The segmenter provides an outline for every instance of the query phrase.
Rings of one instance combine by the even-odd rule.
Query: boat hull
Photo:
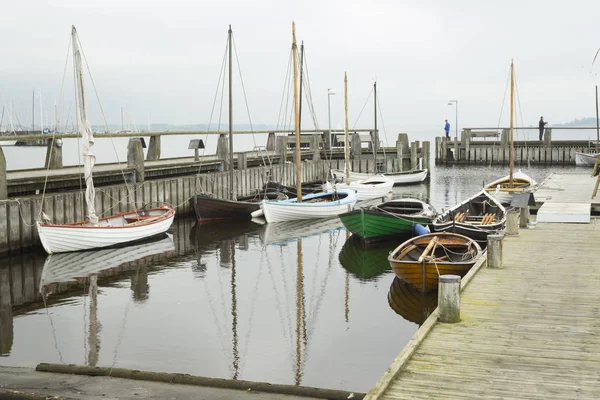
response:
[[[424,182],[428,175],[428,169],[422,169],[420,170],[413,170],[404,172],[384,173],[383,175],[393,180],[394,186],[411,184]]]
[[[251,213],[260,210],[260,202],[235,201],[202,195],[194,195],[189,200],[190,206],[194,209],[197,220],[214,219],[237,218],[251,218]]]
[[[476,240],[481,243],[485,243],[488,235],[497,233],[505,228],[506,222],[506,211],[500,202],[484,190],[483,190],[470,198],[456,205],[435,218],[431,224],[431,227],[434,232],[447,232],[460,234]],[[495,214],[492,222],[483,225],[481,216],[487,213]],[[457,221],[456,217],[459,213],[463,213],[467,215],[462,221]]]
[[[354,190],[357,192],[358,200],[360,201],[386,197],[392,190],[394,184],[391,179],[381,176],[376,176],[364,180],[356,181],[352,181],[349,183],[336,184],[336,188],[346,190]]]
[[[506,176],[490,183],[485,186],[487,193],[502,204],[507,205],[511,203],[514,193],[532,193],[536,191],[538,186],[537,182],[531,177],[519,170],[513,174],[513,186],[510,185],[510,176]]]
[[[353,190],[337,190],[337,194],[345,197],[338,200],[323,202],[310,202],[321,198],[325,198],[332,195],[335,192],[324,192],[308,195],[304,197],[302,202],[298,202],[297,199],[292,199],[279,201],[263,202],[261,206],[265,219],[268,223],[307,219],[330,218],[352,210],[357,200],[357,193]]]
[[[384,213],[379,211],[366,209],[358,209],[347,213],[341,214],[340,218],[346,229],[367,242],[382,240],[390,237],[404,234],[404,235],[412,233],[415,224],[421,224],[426,225],[431,222],[431,218],[403,216],[396,216]]]
[[[389,255],[388,260],[396,276],[419,291],[424,293],[434,290],[438,287],[439,276],[448,274],[464,276],[481,256],[482,251],[480,246],[472,239],[462,235],[451,233],[434,233],[416,237],[401,244]],[[440,239],[435,250],[434,259],[426,258],[421,262],[417,261],[419,256],[435,236]]]
[[[87,250],[114,246],[146,239],[166,232],[172,224],[175,216],[175,210],[168,208],[155,208],[147,211],[147,216],[143,217],[136,211],[117,214],[101,219],[98,224],[93,226],[86,223],[62,224],[56,224],[36,223],[41,243],[48,254]]]
[[[600,154],[590,153],[576,152],[575,155],[575,161],[576,165],[581,166],[594,166],[598,156],[600,158]]]

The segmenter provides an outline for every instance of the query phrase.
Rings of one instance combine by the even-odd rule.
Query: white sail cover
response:
[[[77,105],[77,120],[78,130],[82,138],[84,163],[84,174],[86,186],[86,190],[85,199],[88,210],[88,218],[90,223],[94,225],[98,223],[98,218],[95,211],[95,190],[93,182],[92,171],[95,164],[96,157],[92,152],[92,148],[94,144],[94,139],[90,124],[87,119],[84,89],[82,61],[81,52],[79,46],[76,28],[72,25],[72,41],[74,62]]]

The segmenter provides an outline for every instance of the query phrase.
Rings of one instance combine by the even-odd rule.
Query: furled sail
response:
[[[98,224],[98,218],[95,211],[95,190],[93,181],[92,172],[96,158],[92,151],[94,140],[92,130],[87,118],[84,90],[82,60],[76,28],[72,26],[72,41],[74,62],[77,105],[77,120],[78,130],[82,138],[84,163],[84,175],[86,186],[85,200],[88,210],[88,219],[91,224]]]

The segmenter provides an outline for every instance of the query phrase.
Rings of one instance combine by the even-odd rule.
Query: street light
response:
[[[333,89],[329,88],[328,89],[328,121],[329,125],[328,138],[328,143],[330,150],[331,148],[331,125],[330,106],[330,99],[331,95],[335,95],[335,91]]]
[[[458,100],[449,100],[448,105],[453,105],[454,102],[456,105],[455,111],[456,115],[455,120],[455,136],[457,141],[458,131]]]

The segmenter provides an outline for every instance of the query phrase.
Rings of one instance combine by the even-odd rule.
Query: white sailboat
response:
[[[75,70],[75,82],[77,97],[77,112],[78,130],[82,138],[84,162],[84,175],[86,186],[85,199],[88,215],[87,221],[64,224],[56,224],[46,221],[36,221],[37,228],[42,245],[48,254],[73,251],[79,251],[112,246],[146,239],[165,232],[170,228],[175,216],[175,209],[165,204],[161,204],[157,207],[145,207],[128,212],[115,214],[104,218],[98,218],[95,209],[95,192],[92,173],[96,158],[92,151],[94,139],[90,124],[87,119],[83,74],[82,57],[77,32],[73,25],[72,30],[73,55]]]
[[[301,190],[301,183],[300,132],[299,104],[298,93],[297,50],[295,32],[295,24],[292,22],[292,33],[293,39],[292,46],[293,64],[294,72],[293,76],[294,82],[294,112],[295,116],[296,154],[296,169],[297,197],[293,199],[263,202],[260,206],[265,219],[269,223],[274,222],[334,217],[342,213],[352,210],[358,199],[356,190],[350,188],[338,189],[310,194],[303,197]],[[260,212],[253,212],[252,217],[260,216]]]
[[[510,172],[508,176],[496,180],[485,185],[485,190],[493,197],[503,204],[510,204],[514,193],[519,193],[534,192],[538,186],[537,182],[531,177],[520,170],[514,173],[514,64],[511,60],[511,81],[510,104],[510,147],[509,160]]]
[[[383,175],[372,175],[365,179],[352,179],[349,160],[349,149],[348,145],[349,141],[348,126],[348,112],[347,89],[347,75],[345,72],[344,81],[344,92],[345,114],[345,178],[342,183],[336,183],[336,189],[356,190],[358,196],[358,200],[367,200],[386,196],[391,192],[394,184],[393,180]]]
[[[371,178],[382,175],[393,180],[393,185],[403,185],[423,182],[427,177],[428,173],[428,169],[414,169],[414,170],[394,172],[387,172],[380,174],[373,174],[350,171],[350,181],[370,179]],[[377,83],[375,82],[373,86],[374,100],[374,130],[377,131]],[[331,172],[334,178],[340,177],[344,182],[343,178],[345,175],[344,171],[338,170],[332,170]],[[376,155],[374,155],[374,160],[376,163]]]

